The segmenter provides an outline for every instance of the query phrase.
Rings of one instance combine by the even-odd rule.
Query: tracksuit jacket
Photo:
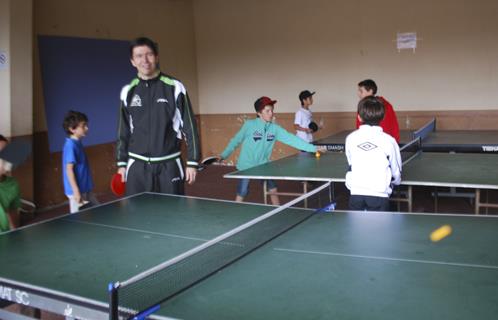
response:
[[[117,160],[118,167],[127,166],[129,157],[142,160],[148,159],[153,161],[178,158],[180,154],[180,142],[183,137],[186,141],[187,149],[187,166],[197,167],[200,155],[200,149],[197,129],[189,98],[184,85],[179,81],[162,73],[155,78],[147,80],[137,78],[133,79],[131,83],[123,88],[121,92],[121,103],[118,129]]]

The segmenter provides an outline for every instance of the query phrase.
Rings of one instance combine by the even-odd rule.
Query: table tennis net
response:
[[[153,310],[161,304],[227,266],[307,219],[319,210],[315,209],[304,209],[304,200],[307,200],[307,204],[316,203],[327,205],[327,201],[321,199],[329,189],[331,183],[326,183],[280,207],[269,207],[269,212],[182,254],[140,274],[120,283],[113,284],[111,289],[110,319],[134,319],[138,315],[147,314],[149,310]]]
[[[422,146],[421,137],[418,137],[406,144],[401,148],[400,147],[400,152],[402,160],[403,165],[407,163],[413,159],[421,152],[422,148]]]
[[[422,140],[429,136],[432,132],[436,131],[436,120],[434,117],[433,119],[423,126],[414,132],[413,133],[413,139],[420,138]]]

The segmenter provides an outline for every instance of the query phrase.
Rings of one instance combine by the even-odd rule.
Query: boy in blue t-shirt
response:
[[[274,106],[277,101],[264,96],[256,100],[254,106],[257,113],[257,118],[245,121],[242,127],[239,131],[231,140],[220,156],[221,159],[227,159],[234,150],[241,144],[242,145],[239,157],[236,166],[238,170],[244,170],[259,165],[263,164],[269,161],[275,142],[279,141],[297,149],[309,152],[323,152],[327,149],[321,147],[317,147],[305,141],[290,133],[280,126],[272,122],[274,113]],[[237,191],[236,201],[241,203],[248,193],[249,179],[240,179]],[[273,180],[267,180],[268,188],[271,194],[271,201],[273,205],[279,205],[279,197],[275,194],[277,191],[277,186]]]
[[[62,166],[64,189],[66,195],[69,199],[70,211],[72,213],[77,212],[81,206],[88,204],[94,205],[99,203],[92,192],[93,186],[92,178],[88,162],[81,139],[86,136],[88,129],[88,119],[86,115],[77,111],[69,111],[64,118],[63,127],[67,135],[63,149],[62,162]]]

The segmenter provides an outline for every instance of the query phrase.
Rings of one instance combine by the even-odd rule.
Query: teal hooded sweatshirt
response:
[[[300,138],[290,133],[280,126],[272,122],[266,122],[260,118],[250,120],[247,120],[239,131],[231,140],[221,155],[222,159],[228,158],[233,151],[242,143],[242,145],[238,161],[236,166],[238,170],[244,170],[268,162],[270,158],[275,142],[279,141],[292,147],[301,150],[309,152],[317,152],[317,147],[306,142]]]

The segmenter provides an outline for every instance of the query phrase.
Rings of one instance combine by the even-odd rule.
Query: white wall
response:
[[[33,104],[32,93],[32,0],[0,0],[0,51],[3,51],[7,57],[7,62],[6,67],[0,70],[0,133],[9,137],[23,135],[28,135],[32,133],[32,108]]]
[[[10,93],[10,0],[0,0],[0,51],[3,51],[7,58],[8,68],[0,69],[0,134],[7,136],[11,136],[11,115],[10,100],[11,102]]]
[[[386,96],[399,110],[449,110],[498,109],[498,1],[494,0],[381,0],[375,1],[351,0],[194,0],[194,10],[200,104],[202,113],[236,113],[253,112],[252,102],[259,96],[268,95],[278,100],[276,112],[293,112],[298,106],[297,93],[303,89],[316,90],[314,111],[354,111],[357,103],[356,84],[366,78],[373,78],[379,85],[379,93]],[[396,51],[396,32],[416,32],[421,40],[416,51]]]
[[[11,30],[11,71],[11,102],[12,136],[28,135],[33,133],[33,52],[32,47],[33,43],[32,4],[32,0],[11,0]]]

